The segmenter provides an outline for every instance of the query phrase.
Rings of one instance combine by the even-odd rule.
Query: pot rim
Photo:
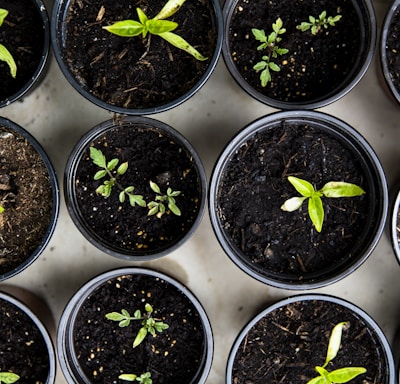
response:
[[[10,294],[0,291],[0,299],[7,301],[14,305],[24,312],[33,322],[40,332],[45,342],[47,349],[49,357],[49,371],[47,379],[45,384],[52,384],[55,382],[56,372],[56,357],[54,347],[50,336],[48,331],[37,315],[33,313],[31,309],[25,304],[21,301]]]
[[[82,384],[90,382],[85,382],[85,376],[79,367],[73,352],[68,350],[73,348],[73,329],[75,320],[82,304],[90,293],[108,280],[115,278],[122,275],[132,275],[139,274],[159,278],[169,283],[186,296],[198,312],[200,316],[204,330],[204,348],[203,359],[195,377],[190,384],[204,384],[208,376],[212,364],[214,349],[213,334],[210,321],[206,312],[202,305],[195,295],[182,283],[167,274],[156,271],[150,268],[140,267],[122,267],[102,273],[92,278],[79,288],[74,294],[67,304],[61,316],[57,332],[57,348],[60,366],[68,382],[74,382]]]
[[[366,53],[358,55],[362,58],[356,66],[359,69],[353,71],[343,80],[342,84],[337,87],[326,95],[307,101],[281,101],[265,95],[253,88],[240,74],[230,54],[229,39],[229,27],[234,9],[239,0],[227,0],[224,5],[223,10],[224,24],[225,24],[222,48],[222,54],[226,67],[234,79],[245,92],[255,99],[264,104],[275,108],[284,110],[305,109],[317,109],[328,105],[340,99],[352,90],[358,84],[365,74],[371,63],[374,55],[377,37],[377,22],[373,5],[371,0],[352,0],[359,16],[360,20],[360,28],[364,27],[361,32],[363,45],[360,51]]]
[[[208,66],[205,72],[196,84],[188,91],[176,99],[158,106],[145,108],[125,108],[105,102],[81,87],[79,83],[71,73],[66,63],[62,52],[66,37],[63,31],[65,22],[63,21],[67,14],[67,8],[71,0],[63,0],[55,3],[53,7],[51,21],[51,42],[55,56],[62,73],[75,90],[92,103],[106,110],[120,114],[136,116],[154,114],[164,112],[173,108],[185,102],[198,92],[211,76],[218,62],[222,47],[223,23],[222,9],[218,0],[210,0],[215,21],[215,26],[217,34],[215,45],[215,49]]]
[[[312,301],[314,300],[325,301],[340,305],[352,311],[359,316],[376,335],[381,342],[381,346],[385,353],[385,358],[389,375],[389,377],[386,384],[396,384],[395,364],[394,359],[390,345],[384,333],[376,321],[366,312],[358,306],[346,300],[333,295],[313,293],[314,294],[304,294],[294,295],[277,301],[264,309],[251,319],[249,321],[242,329],[236,338],[231,348],[228,359],[226,371],[226,384],[232,384],[232,369],[236,353],[242,341],[251,328],[265,316],[277,309],[286,305],[299,301]]]
[[[307,290],[322,287],[337,282],[352,273],[366,261],[376,246],[384,230],[388,208],[388,190],[384,170],[374,150],[362,135],[351,126],[339,119],[323,112],[303,110],[297,111],[278,111],[255,120],[238,132],[228,143],[219,156],[211,175],[208,197],[209,215],[213,230],[222,248],[231,260],[241,269],[250,276],[263,283],[279,288],[294,290]],[[364,162],[370,174],[370,184],[374,186],[375,193],[378,197],[373,207],[377,210],[375,229],[373,236],[367,237],[367,231],[363,234],[368,246],[363,246],[362,251],[353,264],[343,264],[339,269],[335,269],[333,274],[329,271],[322,273],[314,274],[309,277],[310,281],[304,279],[297,281],[290,279],[281,279],[280,277],[266,276],[244,261],[241,252],[231,245],[229,236],[223,231],[217,211],[218,201],[218,191],[221,175],[231,156],[240,145],[260,129],[264,129],[270,124],[274,125],[281,120],[296,121],[300,120],[318,124],[318,129],[326,129],[340,140],[344,139]]]
[[[0,124],[9,129],[22,135],[36,151],[39,155],[46,167],[52,192],[52,212],[49,226],[40,243],[28,258],[18,266],[4,274],[0,274],[0,282],[10,278],[21,272],[31,265],[43,252],[47,246],[54,232],[58,219],[60,204],[60,193],[56,173],[52,163],[46,152],[36,138],[23,127],[8,119],[0,116]]]
[[[115,122],[111,119],[103,122],[95,126],[82,136],[73,149],[69,157],[65,168],[64,177],[64,195],[68,211],[74,223],[85,238],[100,250],[114,257],[131,261],[146,261],[156,259],[165,256],[178,248],[189,239],[198,227],[203,217],[206,205],[207,189],[207,181],[204,167],[199,155],[191,144],[179,131],[167,124],[159,120],[153,118],[141,116],[125,116],[121,122]],[[113,247],[109,244],[102,241],[88,226],[77,205],[75,194],[75,175],[82,154],[90,143],[97,137],[103,134],[107,131],[125,124],[136,124],[142,127],[148,127],[161,132],[167,136],[172,138],[183,148],[188,152],[193,159],[193,163],[198,175],[201,195],[201,199],[197,216],[191,227],[187,233],[177,241],[171,245],[157,250],[144,253],[138,253],[117,247]]]
[[[400,209],[400,188],[397,188],[393,202],[392,201],[390,224],[390,236],[392,247],[394,251],[397,262],[400,264],[400,245],[398,239],[398,234],[397,227],[399,223],[398,216]]]
[[[5,107],[16,101],[20,99],[28,93],[39,82],[41,77],[44,73],[44,70],[48,61],[49,56],[50,52],[50,23],[46,7],[42,0],[31,0],[35,5],[39,13],[42,20],[44,32],[43,50],[41,55],[41,59],[38,66],[32,76],[26,84],[18,91],[12,95],[3,100],[0,100],[0,108]]]

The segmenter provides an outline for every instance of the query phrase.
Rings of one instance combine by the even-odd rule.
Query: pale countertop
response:
[[[197,231],[182,247],[166,257],[150,262],[127,262],[106,255],[88,243],[76,228],[66,211],[62,189],[63,172],[69,153],[81,135],[98,123],[111,118],[111,114],[88,102],[74,90],[64,78],[52,56],[48,74],[38,88],[22,101],[1,109],[0,113],[30,131],[44,147],[56,168],[61,192],[61,208],[55,232],[48,247],[35,263],[18,275],[10,279],[6,283],[24,287],[44,298],[50,307],[57,322],[68,300],[78,288],[92,276],[116,267],[133,265],[153,267],[171,275],[187,285],[202,303],[210,318],[213,329],[215,346],[214,360],[207,384],[224,384],[226,360],[231,346],[237,334],[256,312],[274,300],[305,291],[286,291],[266,286],[247,276],[232,263],[219,246],[206,213]],[[151,116],[169,124],[184,134],[199,152],[209,178],[214,163],[225,144],[237,131],[255,119],[276,111],[253,100],[238,87],[227,71],[221,58],[216,70],[202,89],[189,100],[175,109]],[[386,96],[378,80],[379,59],[377,48],[373,62],[362,81],[345,97],[321,110],[344,120],[363,134],[378,154],[387,176],[389,188],[400,180],[400,152],[397,147],[400,137],[400,108]],[[331,286],[307,292],[329,293],[351,301],[366,311],[376,320],[390,341],[400,324],[400,269],[393,252],[386,232],[371,256],[355,273]],[[379,28],[390,0],[374,0]],[[66,383],[59,369],[56,384]]]

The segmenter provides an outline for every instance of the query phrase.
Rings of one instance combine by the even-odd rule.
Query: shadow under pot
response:
[[[0,74],[2,83],[0,89],[0,107],[6,106],[20,99],[30,90],[37,85],[45,71],[47,60],[49,55],[50,43],[50,29],[48,16],[44,3],[40,0],[22,0],[16,1],[0,0]]]
[[[204,384],[208,375],[213,358],[213,340],[211,327],[206,314],[200,303],[186,287],[171,277],[149,269],[133,268],[123,268],[104,273],[92,279],[76,292],[66,307],[60,320],[57,345],[61,367],[68,382],[82,383],[126,383],[129,378],[146,376],[152,379],[154,383],[167,384]]]
[[[56,363],[56,359],[52,342],[47,330],[38,317],[27,306],[17,299],[6,293],[0,292],[0,327],[1,331],[0,344],[0,364],[1,370],[0,374],[1,382],[6,383],[20,382],[23,383],[36,383],[51,384],[55,382]]]
[[[333,2],[328,0],[317,1],[311,0],[278,0],[266,1],[229,0],[225,2],[223,13],[225,23],[222,52],[225,63],[232,76],[245,92],[260,102],[279,109],[316,109],[336,101],[352,90],[365,74],[371,62],[375,48],[377,31],[374,9],[371,0],[341,0]]]
[[[294,296],[277,302],[256,315],[240,332],[231,350],[227,366],[226,384],[243,383],[251,382],[255,384],[266,383],[310,383],[329,382],[322,379],[320,371],[327,375],[331,382],[350,382],[354,384],[372,383],[393,384],[397,382],[394,361],[390,346],[384,334],[375,321],[363,310],[351,303],[332,296],[315,294]],[[321,381],[310,381],[320,376]]]
[[[71,153],[65,172],[65,195],[68,210],[73,220],[83,235],[92,243],[103,251],[113,256],[130,260],[144,260],[160,257],[177,248],[187,240],[197,227],[204,213],[207,183],[204,168],[195,150],[183,135],[168,125],[156,120],[144,117],[129,117],[117,122],[110,120],[95,127],[80,140]]]
[[[8,119],[0,118],[0,230],[1,234],[0,241],[0,281],[7,279],[21,272],[37,259],[49,242],[56,225],[59,209],[59,189],[54,169],[50,160],[41,146],[33,136],[23,128]]]
[[[388,194],[385,176],[378,158],[366,140],[355,130],[343,121],[323,113],[311,111],[289,111],[275,113],[259,119],[248,125],[231,140],[221,154],[214,168],[210,184],[209,199],[210,218],[215,233],[223,249],[235,264],[252,277],[272,286],[288,289],[309,289],[328,285],[350,274],[364,262],[375,247],[383,231],[388,205]]]
[[[103,108],[119,113],[131,115],[143,115],[156,113],[168,110],[184,102],[196,93],[208,79],[216,66],[222,46],[222,11],[218,0],[172,1],[175,5],[168,4],[169,11],[161,12],[168,0],[136,1],[120,3],[110,0],[96,0],[89,3],[68,0],[55,3],[52,16],[52,43],[56,59],[65,77],[80,94],[93,103]],[[124,26],[107,29],[115,24],[127,21],[135,26],[130,27]],[[185,39],[184,49],[176,47],[181,44],[181,38]],[[149,30],[143,30],[145,23]],[[188,45],[197,51],[196,55]],[[138,33],[130,34],[130,30]],[[148,18],[148,22],[142,21]]]
[[[400,104],[400,75],[398,53],[400,50],[400,0],[394,0],[387,12],[382,28],[380,46],[380,57],[381,69],[386,87],[391,98]]]

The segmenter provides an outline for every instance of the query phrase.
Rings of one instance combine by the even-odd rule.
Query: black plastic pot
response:
[[[13,131],[23,136],[32,147],[36,150],[43,162],[47,170],[52,193],[52,205],[51,216],[49,221],[49,225],[42,239],[35,249],[27,259],[16,267],[0,275],[0,281],[2,281],[12,277],[24,270],[35,261],[44,250],[48,244],[54,232],[58,217],[60,201],[59,190],[57,179],[54,168],[50,159],[38,141],[27,131],[16,123],[5,118],[0,117],[0,126],[4,127],[8,130]]]
[[[384,172],[378,158],[369,144],[356,130],[341,120],[321,112],[307,111],[289,111],[274,113],[261,118],[251,123],[239,132],[227,145],[220,155],[214,168],[210,183],[209,194],[209,212],[213,229],[221,246],[234,263],[249,275],[264,283],[281,288],[290,289],[311,289],[334,283],[355,271],[368,257],[375,247],[383,231],[388,207],[388,193]],[[297,164],[292,157],[294,151],[308,154],[310,141],[315,144],[321,143],[324,137],[332,137],[347,151],[359,162],[358,170],[364,172],[363,181],[366,186],[366,219],[358,224],[360,228],[345,252],[334,247],[330,249],[331,255],[329,259],[319,260],[328,253],[326,249],[322,252],[321,244],[315,245],[322,237],[314,231],[307,213],[307,206],[304,204],[304,216],[293,216],[289,219],[286,215],[296,215],[300,212],[283,212],[280,208],[286,198],[299,195],[285,178],[294,172],[298,176],[307,169],[312,169],[316,177],[322,180],[316,182],[341,181],[336,179],[325,180],[330,170],[325,168],[322,163]],[[242,191],[242,183],[246,176],[242,176],[233,189],[235,194],[227,198],[231,188],[224,178],[232,159],[241,159],[237,169],[244,169],[249,177],[245,184],[254,177],[259,184],[252,190]],[[238,156],[239,151],[250,153],[246,148],[256,148],[261,156],[270,148],[283,148],[269,164],[260,162],[269,158],[251,163]],[[304,265],[304,260],[309,260],[310,253],[302,254],[297,245],[293,244],[293,248],[288,249],[287,245],[298,230],[302,239],[295,244],[307,243],[315,258],[315,264]],[[296,140],[296,146],[278,147],[285,136],[280,137],[282,128],[293,125],[291,136]],[[302,127],[314,127],[316,131],[303,149],[302,139],[303,135]],[[275,135],[268,145],[251,144],[263,133]],[[269,218],[258,218],[269,206],[274,207],[275,212],[279,212],[279,219]],[[279,201],[272,201],[263,193],[272,189],[281,191]],[[285,220],[297,220],[288,225],[294,227],[288,232],[280,232]],[[233,230],[234,224],[239,219],[245,222],[243,229]],[[258,210],[257,218],[249,217],[250,213],[249,209],[255,206]],[[286,245],[286,249],[282,254],[274,246],[278,243]],[[251,241],[253,245],[252,251],[242,247]],[[221,197],[230,204],[224,203],[226,207],[221,207]],[[262,250],[266,247],[263,253],[260,257],[256,247]],[[233,202],[237,194],[242,200]],[[339,233],[334,229],[328,229],[329,233]],[[254,260],[256,252],[262,260]],[[237,240],[238,234],[242,233],[242,241]],[[279,168],[269,168],[277,162]],[[260,245],[254,245],[256,235]],[[338,258],[333,264],[333,256]],[[235,184],[235,178],[229,182]],[[281,237],[286,237],[286,241],[282,241]],[[316,185],[315,189],[323,186]]]
[[[274,371],[278,377],[293,375],[292,372],[297,370],[299,381],[306,383],[310,379],[319,375],[313,370],[316,365],[322,366],[325,359],[330,332],[338,322],[350,322],[350,327],[342,333],[341,347],[337,355],[326,368],[329,371],[349,366],[364,366],[361,362],[357,360],[357,354],[362,348],[363,343],[371,344],[364,360],[373,359],[374,373],[367,369],[366,373],[350,381],[356,383],[362,383],[368,375],[368,382],[378,382],[384,384],[393,384],[397,383],[394,360],[390,346],[384,334],[377,323],[367,313],[357,306],[337,297],[319,294],[294,296],[284,299],[268,307],[258,314],[242,329],[233,345],[228,359],[225,384],[235,384],[235,376],[243,373],[250,382],[257,382],[257,377],[263,377],[263,381],[268,382]],[[247,360],[236,363],[236,356],[244,350],[254,352],[248,365]],[[263,361],[261,366],[256,365],[257,358],[261,350],[263,354]],[[280,344],[274,344],[274,338],[277,334],[281,336]],[[288,345],[292,355],[286,355],[282,352]],[[273,322],[274,316],[283,319],[281,323]],[[314,311],[310,316],[308,309]],[[314,338],[313,333],[319,333]],[[275,328],[269,332],[270,327]],[[290,379],[285,377],[283,381]]]
[[[192,235],[200,222],[205,209],[207,183],[204,168],[196,151],[182,134],[163,122],[145,117],[127,117],[118,122],[109,120],[96,126],[81,138],[73,150],[66,165],[64,186],[67,208],[75,224],[84,236],[99,249],[113,256],[129,260],[148,260],[163,256],[179,247]],[[96,181],[96,185],[89,188],[87,197],[79,200],[76,192],[84,183],[78,176],[84,160],[88,158],[89,147],[97,140],[105,140],[107,135],[123,137],[121,144],[107,145],[107,149],[102,143],[102,149],[110,151],[107,159],[120,156],[120,161],[128,161],[129,167],[126,174],[133,179],[131,183],[135,188],[135,193],[152,195],[149,185],[150,180],[155,181],[161,179],[174,190],[190,189],[189,193],[176,197],[178,208],[181,201],[190,201],[192,208],[184,210],[179,218],[169,212],[160,218],[147,216],[148,210],[142,207],[131,207],[127,201],[121,204],[118,198],[119,192],[107,199],[95,193],[97,186],[102,184],[103,180]],[[97,199],[97,204],[110,203],[109,209],[116,213],[112,216],[96,216],[92,207],[93,219],[82,213],[82,203]],[[133,213],[141,209],[140,220],[155,220],[160,228],[149,231],[143,229],[134,218],[121,216],[126,212]],[[175,158],[173,154],[179,155],[182,162],[176,162],[175,169],[167,169],[167,159]],[[131,226],[120,234],[114,233],[115,228],[131,219]],[[167,238],[162,231],[168,229],[172,230],[183,228],[179,233]],[[93,227],[100,223],[99,231],[106,227],[111,228],[105,238]],[[99,168],[95,166],[88,178],[87,183],[93,180],[93,176]],[[164,236],[166,240],[156,243],[153,239],[158,236]],[[183,167],[183,161],[190,163],[189,173]],[[142,139],[146,133],[151,134],[151,141]],[[146,147],[142,157],[137,154]],[[142,190],[136,184],[143,181]],[[146,166],[150,167],[149,172],[144,172]],[[147,204],[153,197],[149,197],[146,201]],[[126,238],[130,233],[133,238]],[[127,132],[131,135],[127,139]],[[176,181],[175,185],[169,184]],[[143,233],[147,238],[142,237]]]
[[[37,86],[44,76],[46,72],[46,67],[50,50],[50,24],[46,8],[44,2],[41,0],[31,0],[31,2],[37,10],[38,18],[42,21],[43,27],[43,36],[38,36],[36,30],[31,35],[35,35],[35,39],[42,39],[42,47],[41,58],[36,67],[32,69],[32,73],[27,74],[24,78],[19,89],[15,91],[10,91],[9,95],[2,99],[0,96],[0,108],[9,105],[15,101],[19,100],[30,91],[31,91]],[[17,69],[17,81],[21,82],[19,79],[19,74],[20,70]],[[14,54],[16,62],[18,68],[18,56]],[[30,20],[31,24],[33,24],[34,20]],[[21,3],[22,8],[26,6]],[[10,50],[12,47],[6,47]],[[17,26],[14,28],[18,28],[18,24]]]
[[[102,97],[94,95],[91,91],[89,85],[84,83],[77,75],[74,75],[67,61],[65,50],[68,37],[67,30],[67,21],[70,16],[69,8],[72,2],[71,0],[55,2],[53,9],[51,26],[52,34],[52,44],[56,59],[64,75],[77,92],[93,103],[107,110],[123,114],[132,115],[145,115],[159,113],[174,108],[187,100],[195,94],[206,82],[212,73],[218,61],[220,54],[222,43],[223,24],[221,7],[218,0],[211,0],[213,19],[209,22],[216,30],[217,37],[213,49],[213,54],[209,56],[208,66],[203,74],[191,89],[183,91],[176,99],[162,102],[146,107],[137,106],[133,107],[128,107],[105,101]],[[98,0],[97,4],[92,4],[92,8],[100,7],[104,4]],[[95,23],[99,29],[99,37],[101,34],[101,24]],[[134,12],[130,18],[136,19],[136,12]],[[140,3],[133,3],[132,10]],[[109,47],[115,45],[115,42],[110,42]],[[168,94],[168,85],[166,85],[165,93]],[[205,31],[203,36],[207,35],[210,31]],[[174,69],[173,65],[169,64],[173,72]],[[195,68],[193,68],[193,76],[195,76]],[[164,79],[167,84],[169,79]],[[105,39],[102,36],[99,40]],[[132,71],[132,67],[127,70]],[[93,45],[97,44],[93,41]],[[87,49],[92,49],[92,46]]]
[[[7,293],[0,292],[0,313],[0,317],[9,318],[15,314],[10,311],[12,307],[18,314],[18,318],[12,319],[12,323],[17,324],[17,331],[10,324],[10,329],[6,329],[2,328],[2,344],[7,344],[7,349],[2,349],[0,360],[2,371],[11,371],[19,375],[21,382],[39,382],[45,378],[42,382],[46,384],[51,384],[55,382],[56,368],[56,358],[51,338],[47,330],[40,317],[33,312],[31,308],[21,301],[13,296]],[[43,369],[40,373],[40,377],[36,377],[32,373],[32,369],[43,363],[46,362]],[[25,334],[21,336],[16,333],[24,330],[26,330]],[[37,335],[38,339],[34,339],[34,331]],[[46,379],[45,377],[45,369],[48,371]],[[39,346],[41,353],[35,348]],[[17,346],[22,345],[22,350]],[[22,370],[17,372],[18,368]]]
[[[354,55],[354,63],[340,83],[331,89],[327,88],[317,94],[300,97],[295,97],[296,85],[292,87],[292,94],[287,94],[284,99],[270,96],[260,88],[258,84],[250,84],[246,77],[239,69],[236,56],[242,52],[233,52],[231,46],[232,20],[236,13],[243,19],[247,16],[245,6],[237,10],[239,0],[227,0],[223,8],[224,22],[224,32],[222,52],[225,63],[232,76],[242,89],[255,99],[262,103],[278,109],[316,109],[327,105],[341,98],[353,89],[363,77],[371,62],[375,49],[377,34],[376,18],[371,0],[352,0],[358,20],[351,20],[352,26],[359,29],[359,35],[360,43]],[[258,25],[263,25],[267,36],[272,30],[270,25],[265,25],[265,20],[257,23],[257,17],[269,15],[265,8],[269,5],[263,2],[260,6],[260,10],[257,16],[251,15],[242,23],[248,27],[248,35],[244,38],[250,44],[255,41],[251,33],[251,28],[263,28]],[[287,39],[286,35],[292,31],[296,31],[295,26],[301,22],[287,14],[278,14],[273,20],[279,17],[284,21],[284,27],[288,29],[281,39]],[[258,51],[257,61],[253,62],[249,61],[247,68],[248,71],[260,60],[265,51]],[[305,10],[308,4],[294,5],[289,1],[288,9],[293,8],[298,9],[302,6]],[[290,53],[275,59],[278,64],[284,60],[289,60]],[[301,79],[297,80],[296,75],[290,75],[294,81],[303,82],[306,80]],[[316,62],[317,74],[320,70],[321,62]],[[312,90],[312,85],[317,83],[318,79],[310,80]],[[293,60],[300,61],[302,57],[294,57]],[[279,48],[285,48],[283,40]],[[257,43],[253,51],[257,53]],[[276,72],[271,71],[273,77]],[[310,37],[310,46],[313,44]],[[339,24],[334,28],[340,28]],[[306,52],[306,46],[304,46],[304,52]]]
[[[391,53],[388,46],[389,41],[398,41],[399,37],[399,33],[398,32],[399,26],[394,23],[394,19],[398,17],[400,2],[399,0],[394,0],[391,5],[386,14],[382,27],[380,45],[379,49],[381,69],[383,75],[384,87],[390,97],[400,104],[400,91],[399,86],[395,84],[395,81],[399,82],[398,62],[389,56]],[[394,54],[397,56],[398,52]]]
[[[116,380],[120,373],[133,373],[139,375],[145,372],[126,371],[140,369],[135,364],[143,367],[143,371],[151,372],[153,381],[168,383],[178,382],[182,384],[196,383],[201,384],[205,383],[211,366],[213,355],[213,337],[210,323],[203,308],[197,299],[186,287],[176,280],[164,274],[149,269],[137,268],[121,268],[104,273],[90,280],[79,289],[67,304],[60,321],[58,331],[57,347],[60,364],[67,381],[81,384],[93,382],[87,375],[87,368],[82,365],[76,350],[78,348],[75,342],[80,340],[77,331],[82,329],[77,325],[84,314],[85,302],[92,303],[98,308],[96,318],[91,322],[93,330],[107,328],[106,333],[98,333],[98,337],[94,335],[95,340],[99,346],[98,352],[105,350],[106,354],[94,352],[100,368],[104,364],[104,370],[98,370],[98,375],[104,377],[114,376],[114,368],[107,371],[106,361],[102,360],[103,356],[116,362],[115,371]],[[154,308],[154,317],[159,316],[170,326],[167,330],[157,334],[155,338],[149,335],[135,350],[131,345],[140,326],[140,322],[132,321],[129,326],[118,330],[118,324],[109,320],[105,319],[105,314],[113,311],[120,312],[123,308],[132,313],[138,309],[143,310],[146,301]],[[201,351],[184,349],[184,355],[175,356],[174,367],[170,367],[171,371],[157,371],[158,364],[173,353],[172,349],[168,354],[158,349],[162,338],[168,338],[168,344],[177,343],[181,340],[179,334],[174,334],[175,325],[182,322],[187,324],[191,327],[194,321],[194,316],[200,322],[204,339],[202,343]],[[164,285],[162,291],[153,292],[151,297],[137,287],[160,283]],[[186,363],[190,364],[196,360],[198,363],[191,378],[183,380]],[[110,327],[112,328],[111,337],[115,338],[117,345],[103,344],[103,336],[110,335]],[[183,297],[189,306],[184,313],[182,305],[176,306],[179,301],[175,296]],[[100,292],[111,287],[110,296],[104,301],[100,296]],[[190,332],[184,336],[188,342],[193,335]],[[157,301],[161,303],[162,308],[155,306]],[[125,354],[120,353],[125,344]],[[133,279],[126,283],[124,279]],[[173,370],[176,376],[170,376]],[[118,297],[114,297],[115,291]],[[124,334],[118,336],[120,332]]]

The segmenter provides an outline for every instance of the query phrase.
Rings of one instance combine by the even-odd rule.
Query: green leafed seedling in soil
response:
[[[283,211],[292,212],[300,208],[305,200],[308,200],[308,212],[311,220],[318,232],[321,232],[324,219],[324,210],[321,197],[336,198],[361,196],[366,192],[360,187],[354,184],[338,181],[332,181],[327,183],[319,190],[315,190],[312,184],[305,180],[289,175],[288,180],[302,196],[300,197],[293,197],[285,201],[281,208]]]
[[[133,317],[126,309],[122,309],[121,313],[113,312],[106,314],[106,319],[119,322],[119,327],[128,327],[132,320],[137,320],[141,321],[142,326],[138,332],[133,343],[133,348],[135,348],[142,343],[145,338],[148,334],[155,336],[156,332],[161,333],[165,330],[169,328],[169,325],[159,320],[152,317],[153,308],[148,302],[145,306],[146,313],[141,314],[143,313],[139,310],[135,310]]]
[[[154,182],[150,181],[150,186],[152,190],[156,193],[155,201],[152,201],[147,204],[149,211],[148,216],[155,215],[159,218],[166,212],[166,208],[164,203],[166,203],[170,211],[177,216],[181,216],[181,212],[176,204],[175,197],[179,196],[182,193],[179,191],[174,191],[170,188],[168,188],[166,194],[162,193],[158,185]]]
[[[7,48],[2,44],[0,44],[0,61],[6,62],[9,67],[11,76],[15,79],[17,71],[17,66],[13,57]],[[8,14],[8,10],[0,8],[0,28]]]
[[[348,383],[356,377],[366,372],[366,369],[362,367],[349,367],[341,368],[334,370],[330,372],[326,369],[327,365],[335,358],[339,350],[341,344],[342,330],[349,326],[347,322],[343,322],[336,324],[331,333],[328,345],[327,353],[325,362],[323,366],[316,366],[315,370],[320,375],[308,381],[307,384],[329,384]]]
[[[330,26],[334,26],[342,17],[341,15],[331,16],[327,16],[327,12],[323,11],[318,17],[310,16],[308,22],[303,21],[301,24],[295,27],[303,32],[311,29],[311,34],[316,35],[324,29],[326,29]]]
[[[121,374],[119,377],[120,380],[131,381],[129,382],[137,381],[141,383],[142,384],[152,384],[151,374],[150,372],[146,372],[139,376],[138,376],[134,374]]]
[[[156,35],[162,38],[172,45],[188,53],[198,60],[203,61],[208,60],[206,58],[185,40],[180,36],[172,32],[178,27],[177,23],[166,19],[174,15],[181,7],[186,0],[169,0],[158,14],[150,20],[145,13],[139,8],[136,9],[139,20],[126,20],[118,21],[111,25],[103,27],[106,30],[116,35],[126,37],[133,37],[142,35],[142,39],[146,37],[149,32],[150,35]]]
[[[125,162],[119,165],[119,159],[115,158],[109,161],[108,162],[102,151],[93,147],[90,147],[90,157],[95,165],[102,169],[97,171],[94,177],[95,180],[99,180],[108,177],[96,190],[96,193],[101,195],[106,198],[110,197],[114,187],[117,186],[120,191],[119,196],[120,203],[124,203],[127,197],[131,206],[135,206],[136,204],[142,207],[146,207],[146,203],[144,200],[142,195],[133,194],[134,188],[133,186],[123,187],[117,180],[117,178],[125,174],[128,168],[128,162]]]
[[[260,72],[260,79],[262,87],[265,87],[271,80],[271,71],[278,72],[281,70],[280,66],[273,61],[273,59],[277,59],[278,57],[288,53],[288,49],[279,47],[279,42],[283,39],[279,36],[283,34],[287,31],[283,26],[283,21],[279,18],[272,25],[273,31],[267,36],[264,30],[253,28],[252,32],[256,40],[262,43],[257,48],[258,51],[267,50],[267,54],[261,57],[263,59],[252,67],[256,72]]]
[[[0,384],[2,383],[7,384],[12,384],[16,382],[20,379],[20,376],[14,373],[10,372],[0,372]]]

